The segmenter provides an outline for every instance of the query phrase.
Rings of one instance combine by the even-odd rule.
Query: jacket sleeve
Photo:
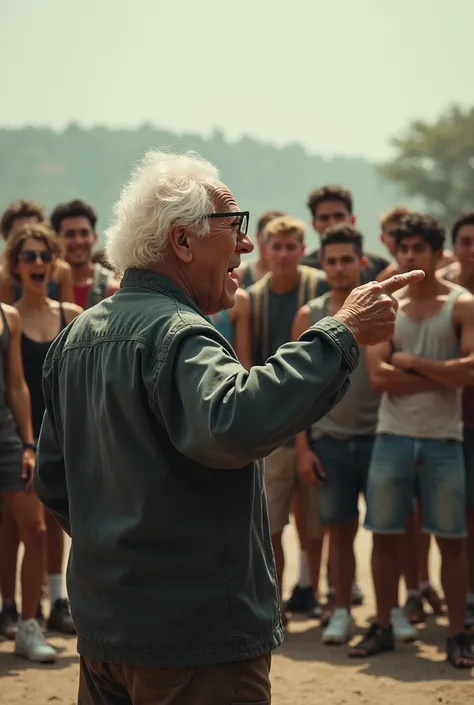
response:
[[[302,335],[298,342],[285,343],[264,365],[245,370],[223,345],[216,331],[191,327],[176,336],[169,346],[166,360],[157,373],[152,400],[173,444],[180,452],[202,464],[217,468],[240,468],[255,460],[265,457],[293,435],[306,429],[330,411],[348,389],[350,372],[359,364],[359,348],[353,335],[343,324],[332,318],[325,318]]]
[[[43,370],[43,392],[46,409],[44,415],[37,446],[35,469],[33,482],[34,490],[39,499],[53,515],[66,533],[71,537],[71,531],[69,513],[69,503],[67,489],[64,459],[58,436],[58,431],[55,420],[55,412],[52,391],[52,368],[45,366]]]

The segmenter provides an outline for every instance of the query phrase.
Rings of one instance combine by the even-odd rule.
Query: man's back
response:
[[[255,657],[273,649],[281,639],[261,466],[254,462],[232,473],[216,456],[213,468],[199,462],[198,452],[184,430],[188,423],[176,386],[172,349],[198,326],[213,328],[185,295],[167,279],[148,273],[130,273],[117,294],[84,313],[53,345],[44,370],[52,393],[55,422],[65,462],[72,546],[68,572],[68,586],[74,618],[79,633],[79,652],[96,660],[166,667],[223,662]],[[258,597],[255,603],[247,599],[249,590]]]

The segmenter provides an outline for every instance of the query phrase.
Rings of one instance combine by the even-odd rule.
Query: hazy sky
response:
[[[60,128],[73,119],[83,125],[133,126],[145,122],[179,131],[208,133],[217,126],[233,139],[245,133],[280,145],[298,141],[314,152],[328,155],[352,153],[377,158],[389,155],[388,138],[400,132],[412,118],[433,119],[451,102],[474,103],[474,46],[472,39],[474,0],[293,0],[287,1],[267,0],[0,0],[0,126],[44,125]]]

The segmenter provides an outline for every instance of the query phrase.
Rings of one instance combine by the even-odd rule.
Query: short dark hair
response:
[[[323,254],[326,247],[333,244],[352,244],[356,253],[361,257],[363,253],[363,235],[353,226],[345,224],[339,224],[330,227],[326,230],[321,241],[321,250]]]
[[[321,203],[331,201],[337,201],[345,205],[349,213],[352,214],[353,210],[353,198],[351,192],[339,185],[325,185],[314,190],[310,193],[307,201],[307,205],[314,219],[316,214],[317,206]]]
[[[260,233],[264,230],[267,224],[272,220],[278,217],[284,216],[286,214],[282,211],[278,210],[270,210],[263,213],[260,217],[257,222],[257,232]]]
[[[460,214],[453,224],[451,230],[451,236],[452,244],[455,245],[459,232],[462,226],[467,225],[474,225],[474,211],[467,211]]]
[[[412,213],[402,218],[394,233],[395,241],[397,247],[406,238],[412,236],[420,236],[431,247],[433,251],[438,251],[443,249],[445,241],[445,229],[434,217],[417,213]]]
[[[82,200],[76,199],[69,202],[57,205],[51,214],[50,221],[52,227],[56,233],[59,233],[62,221],[67,218],[84,217],[88,219],[94,232],[98,218],[97,214],[91,206]]]
[[[45,222],[46,218],[43,206],[34,201],[25,199],[19,199],[8,206],[2,215],[0,222],[0,232],[6,240],[10,234],[16,220],[24,218],[36,218],[38,223]]]

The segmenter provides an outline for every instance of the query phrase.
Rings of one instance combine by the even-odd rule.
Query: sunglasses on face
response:
[[[233,218],[234,220],[231,225],[237,234],[243,236],[247,235],[248,230],[249,218],[249,210],[244,212],[231,212],[215,213],[207,214],[205,217],[210,219],[215,218]]]
[[[51,251],[47,250],[38,251],[30,250],[25,250],[20,253],[20,260],[26,264],[35,264],[38,259],[44,264],[50,264],[53,260],[53,255]]]

